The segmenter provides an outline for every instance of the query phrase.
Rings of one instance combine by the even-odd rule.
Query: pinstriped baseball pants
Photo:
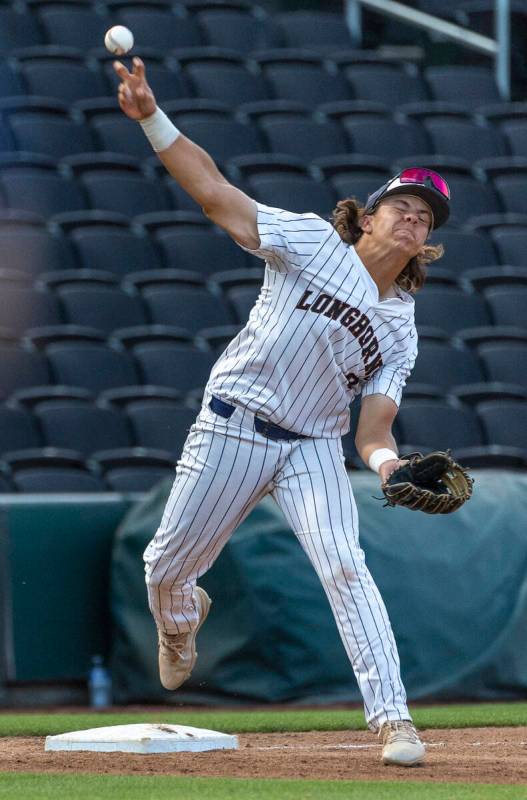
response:
[[[264,495],[271,494],[280,507],[319,576],[331,606],[340,634],[363,696],[366,721],[374,731],[388,719],[410,719],[400,672],[398,653],[385,606],[365,564],[363,552],[359,545],[357,509],[345,467],[340,439],[307,439],[275,442],[255,432],[252,415],[238,407],[228,420],[216,415],[205,406],[189,434],[160,526],[144,554],[149,604],[158,628],[168,633],[181,633],[192,629],[198,622],[191,594],[197,579],[209,569],[234,530]]]

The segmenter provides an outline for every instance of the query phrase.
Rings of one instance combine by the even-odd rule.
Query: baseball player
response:
[[[209,569],[232,533],[263,496],[270,494],[278,504],[320,577],[362,694],[367,725],[382,737],[384,763],[408,766],[423,761],[425,750],[412,723],[401,678],[398,653],[386,609],[367,567],[360,544],[357,510],[344,462],[341,437],[349,428],[349,403],[363,394],[355,443],[362,460],[384,480],[401,464],[391,430],[406,379],[416,359],[417,343],[412,295],[424,282],[424,264],[438,257],[442,250],[425,244],[430,231],[447,221],[449,210],[448,184],[436,173],[420,168],[406,170],[373,193],[363,209],[352,199],[339,202],[331,223],[312,213],[292,213],[259,204],[225,180],[208,154],[178,131],[157,105],[140,59],[134,58],[131,74],[119,61],[114,65],[121,82],[117,93],[122,111],[139,122],[166,169],[202,208],[206,216],[226,231],[241,247],[265,260],[264,284],[246,325],[216,362],[205,390],[202,409],[189,433],[162,521],[144,555],[149,602],[159,633],[160,682],[168,689],[177,689],[189,676],[196,660],[195,636],[208,615],[211,600],[195,581]]]

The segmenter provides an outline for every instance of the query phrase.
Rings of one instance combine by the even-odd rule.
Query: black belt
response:
[[[308,438],[304,435],[293,432],[280,427],[258,417],[254,415],[254,426],[256,431],[267,438],[275,440],[298,440]],[[231,417],[235,410],[234,406],[212,395],[209,406],[213,412],[227,419]]]

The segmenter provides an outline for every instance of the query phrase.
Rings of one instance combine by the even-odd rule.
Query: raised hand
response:
[[[132,72],[127,69],[125,65],[118,61],[114,62],[114,70],[121,80],[118,89],[118,101],[123,112],[130,118],[134,120],[141,120],[153,114],[156,109],[156,101],[153,93],[145,78],[145,67],[143,62],[139,57],[134,57]]]

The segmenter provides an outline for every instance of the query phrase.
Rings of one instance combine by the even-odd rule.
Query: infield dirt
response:
[[[203,753],[178,753],[155,755],[142,755],[118,753],[44,752],[44,737],[2,737],[0,752],[0,771],[203,776],[225,777],[351,780],[416,780],[421,781],[520,784],[527,783],[527,727],[421,730],[421,736],[427,747],[426,763],[417,767],[409,768],[386,767],[380,762],[381,748],[376,736],[366,731],[245,734],[239,735],[240,748],[236,751],[214,751]]]

